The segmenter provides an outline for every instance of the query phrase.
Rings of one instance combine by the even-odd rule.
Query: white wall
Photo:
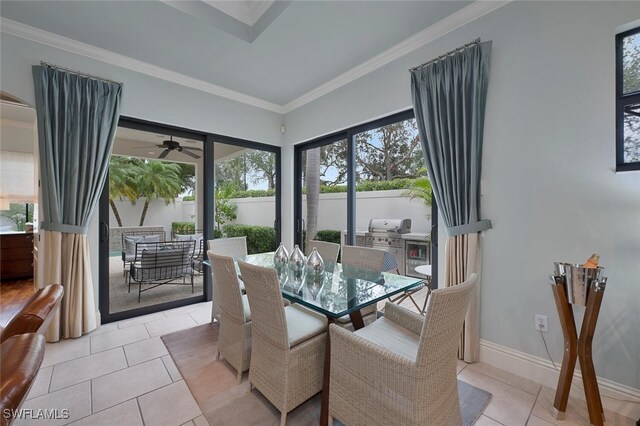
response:
[[[403,196],[401,190],[391,190],[389,191],[373,191],[357,193],[356,208],[356,228],[367,230],[370,219],[374,218],[408,218],[412,220],[412,232],[430,233],[430,210],[423,206],[421,202]],[[275,219],[275,197],[250,198],[230,199],[229,201],[238,206],[237,218],[233,223],[266,226],[272,226]],[[346,208],[347,193],[320,194],[317,230],[346,230],[347,225]],[[306,196],[303,196],[303,218],[306,218]]]
[[[145,218],[144,226],[163,226],[167,238],[171,238],[171,226],[172,222],[196,222],[196,203],[193,201],[184,201],[178,200],[174,203],[167,204],[163,199],[155,199],[150,202]],[[122,222],[122,225],[126,227],[133,226],[138,226],[141,215],[144,205],[144,199],[139,199],[134,205],[127,200],[115,200],[115,204]],[[113,211],[110,207],[109,212],[109,225],[111,228],[118,227]]]
[[[485,192],[482,200],[483,216],[492,220],[493,228],[483,237],[481,338],[546,359],[544,346],[533,326],[534,313],[548,314],[550,331],[547,335],[552,355],[559,361],[562,354],[562,337],[548,278],[555,260],[582,262],[593,252],[599,252],[609,280],[594,341],[594,357],[598,376],[639,389],[640,381],[640,173],[615,173],[615,65],[614,38],[617,28],[640,17],[638,2],[514,2],[364,77],[286,115],[286,146],[411,106],[409,73],[407,69],[475,38],[494,41],[485,126],[483,173]]]

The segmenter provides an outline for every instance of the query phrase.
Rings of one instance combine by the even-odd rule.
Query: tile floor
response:
[[[32,420],[17,420],[14,425],[42,424],[53,425],[71,424],[78,425],[138,425],[199,426],[208,424],[196,402],[172,360],[159,336],[209,322],[211,302],[197,304],[104,325],[94,332],[80,338],[47,345],[44,362],[23,408],[38,410],[46,408],[69,409],[69,419],[56,421]],[[550,413],[554,390],[482,363],[468,365],[459,361],[458,368],[459,378],[492,393],[492,398],[477,422],[477,426],[498,425],[589,425],[586,407],[581,400],[570,400],[566,421],[556,422]],[[606,412],[607,424],[634,426],[633,420],[611,412]]]

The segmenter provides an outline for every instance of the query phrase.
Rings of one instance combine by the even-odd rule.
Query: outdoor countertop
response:
[[[402,239],[408,240],[421,241],[426,241],[430,239],[430,235],[425,233],[421,233],[412,232],[408,233],[402,234]]]

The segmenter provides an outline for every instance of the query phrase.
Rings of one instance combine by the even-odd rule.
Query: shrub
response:
[[[341,242],[341,235],[340,231],[334,230],[321,230],[317,232],[316,236],[316,240],[335,243],[340,244]]]
[[[172,222],[171,227],[173,234],[183,234],[181,235],[194,234],[195,232],[195,222]]]
[[[229,194],[229,198],[243,198],[266,197],[275,196],[275,189],[268,189],[264,190],[260,189],[252,189],[254,190],[234,191]]]
[[[182,198],[183,201],[195,201],[195,195],[187,195]]]
[[[227,237],[235,237],[246,236],[248,254],[252,254],[275,251],[276,247],[275,228],[270,227],[233,224],[224,226],[224,232]]]

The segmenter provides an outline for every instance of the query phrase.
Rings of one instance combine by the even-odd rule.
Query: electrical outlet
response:
[[[548,332],[548,319],[547,315],[535,314],[535,329],[544,332]]]

